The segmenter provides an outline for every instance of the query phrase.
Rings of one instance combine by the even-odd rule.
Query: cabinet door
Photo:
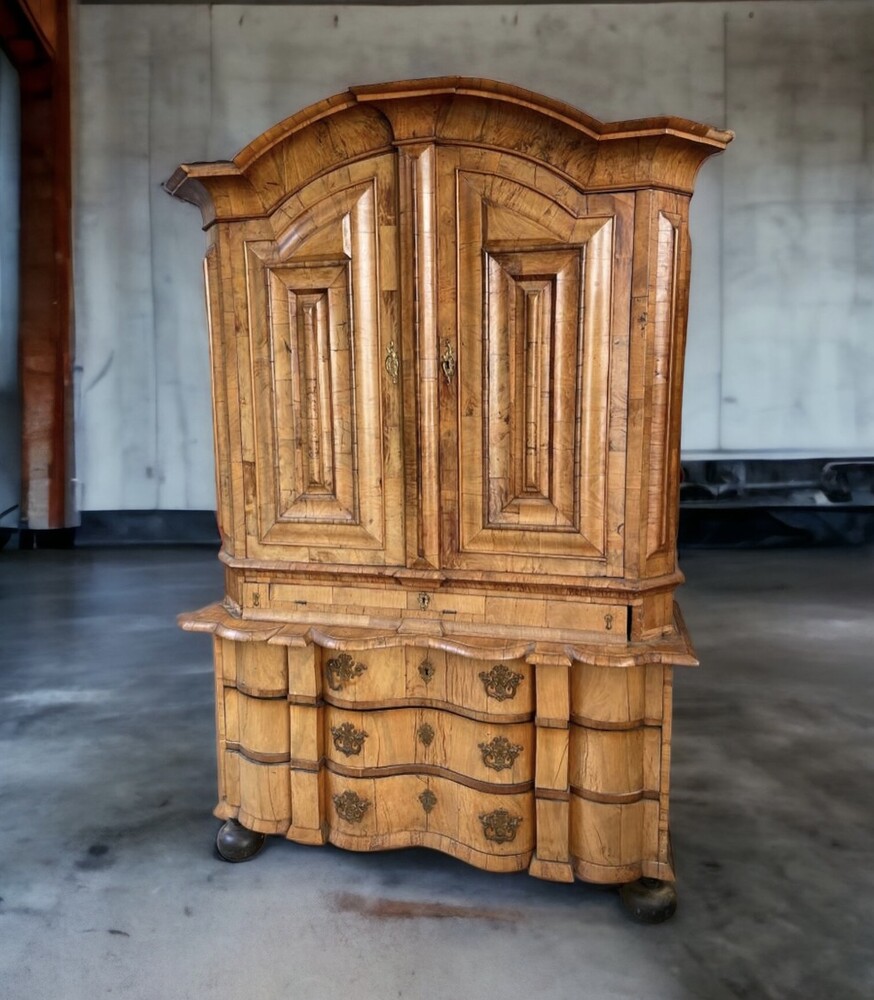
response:
[[[253,420],[251,427],[243,419],[243,478],[247,496],[248,556],[304,562],[395,564],[403,563],[403,480],[398,378],[389,358],[398,358],[395,167],[390,154],[336,170],[307,186],[285,203],[271,221],[274,234],[269,240],[248,239],[243,246],[250,357],[239,366],[250,370]],[[255,503],[249,503],[251,470],[256,485]],[[254,470],[244,459],[252,454]]]
[[[624,508],[625,424],[633,195],[585,195],[544,166],[503,154],[472,149],[440,148],[438,201],[440,207],[438,350],[445,362],[440,399],[443,564],[470,569],[602,576],[621,575]]]

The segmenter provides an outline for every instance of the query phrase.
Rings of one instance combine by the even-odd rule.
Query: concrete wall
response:
[[[19,195],[19,163],[20,135],[18,74],[5,55],[0,51],[0,513],[20,502],[20,405],[18,367]],[[16,524],[18,511],[2,519],[3,526]]]
[[[868,4],[827,2],[414,7],[150,6],[83,6],[79,21],[77,290],[78,462],[82,509],[208,508],[214,505],[208,365],[200,271],[204,240],[197,211],[164,195],[159,185],[182,160],[226,159],[263,130],[305,105],[358,83],[447,74],[493,77],[559,97],[604,120],[669,113],[731,127],[739,136],[724,156],[705,165],[693,204],[694,267],[684,420],[684,452],[688,455],[874,454],[874,11]]]

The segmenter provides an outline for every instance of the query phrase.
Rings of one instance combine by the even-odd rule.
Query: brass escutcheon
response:
[[[419,741],[426,747],[430,746],[433,741],[435,735],[433,727],[427,723],[423,723],[418,729],[417,734]]]
[[[604,615],[605,627],[607,631],[612,630],[613,626],[613,615],[608,613]]]
[[[456,365],[454,353],[452,347],[451,341],[447,339],[444,342],[444,349],[441,360],[441,365],[443,373],[447,383],[451,382],[455,373]]]
[[[340,794],[333,795],[333,802],[338,815],[344,820],[350,823],[360,823],[370,805],[368,800],[360,798],[355,792],[348,790]]]
[[[328,685],[332,691],[341,691],[344,684],[361,675],[367,668],[365,664],[356,661],[347,653],[343,653],[339,656],[328,660],[326,670]]]
[[[393,384],[397,384],[400,366],[398,353],[393,339],[388,346],[385,361],[385,369],[390,377]]]
[[[332,727],[331,731],[335,748],[347,756],[359,755],[362,749],[364,741],[368,735],[366,731],[356,729],[352,723],[346,722],[338,726]]]
[[[509,700],[515,697],[517,687],[525,679],[522,675],[511,670],[504,664],[497,664],[488,672],[480,672],[479,677],[483,683],[487,696],[499,701]]]
[[[423,592],[418,594],[418,604],[420,609],[424,611],[428,609],[431,599],[429,594]]]
[[[510,842],[515,839],[517,830],[522,821],[521,817],[513,816],[502,808],[489,813],[480,815],[479,818],[482,824],[485,839],[498,843]]]
[[[430,813],[431,811],[437,803],[437,796],[429,789],[428,789],[418,796],[420,802],[426,814]]]
[[[488,743],[477,744],[482,754],[482,759],[485,766],[498,771],[512,767],[516,758],[523,750],[523,746],[511,743],[505,736],[497,736]]]
[[[428,685],[435,675],[436,670],[429,660],[425,659],[418,667],[418,671],[425,684]]]

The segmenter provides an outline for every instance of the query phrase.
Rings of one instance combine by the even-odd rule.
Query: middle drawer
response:
[[[384,773],[400,773],[406,771],[425,773],[452,772],[446,776],[464,776],[490,784],[512,785],[531,782],[534,776],[533,727],[531,723],[504,724],[475,721],[449,712],[426,708],[403,708],[358,712],[324,706],[325,757],[341,773],[360,773],[378,770]]]

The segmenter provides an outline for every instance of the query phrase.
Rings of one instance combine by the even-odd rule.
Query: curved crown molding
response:
[[[669,115],[606,124],[567,104],[509,84],[473,78],[447,77],[356,87],[305,108],[262,133],[228,161],[182,164],[164,186],[169,193],[199,206],[203,214],[205,227],[218,220],[268,216],[279,204],[305,184],[331,168],[401,146],[423,144],[468,144],[507,150],[549,166],[586,191],[612,191],[654,187],[691,194],[698,168],[708,156],[722,151],[733,138],[732,132]],[[637,155],[628,156],[628,144],[635,144]]]

